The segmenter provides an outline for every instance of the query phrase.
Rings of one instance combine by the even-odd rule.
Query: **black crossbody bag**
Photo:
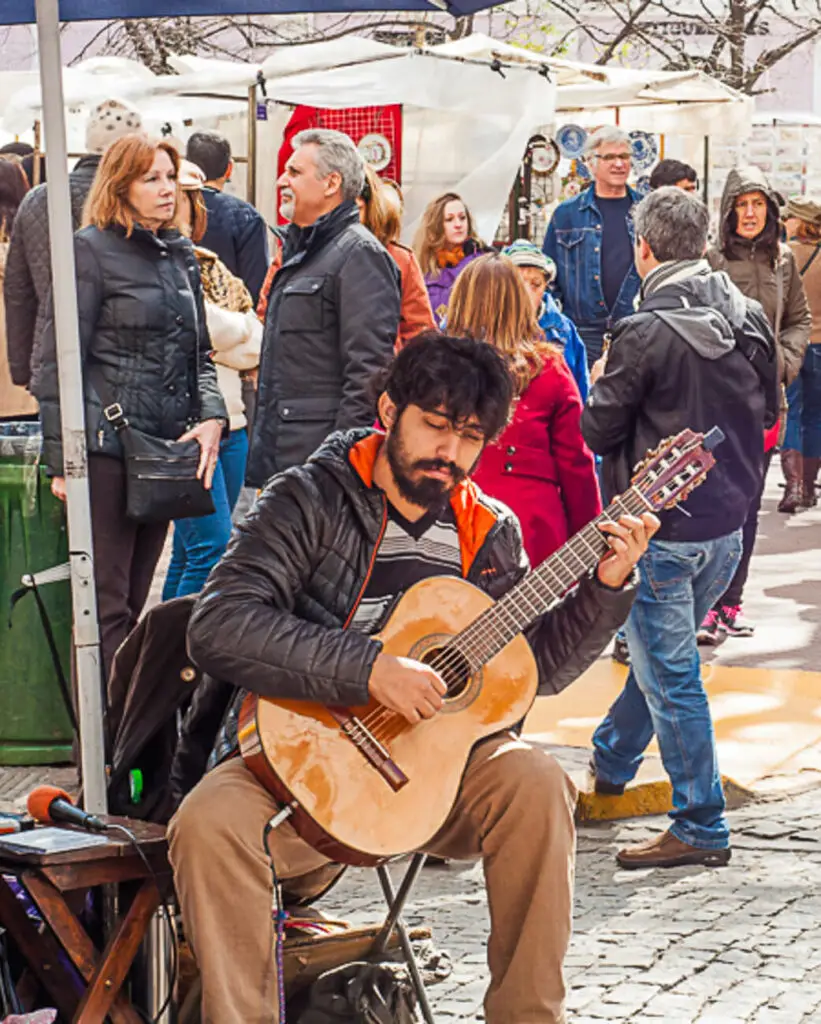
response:
[[[127,507],[126,513],[129,519],[143,523],[166,522],[177,519],[199,517],[212,514],[215,510],[211,493],[196,476],[202,451],[197,440],[181,442],[154,437],[130,425],[121,406],[105,380],[100,365],[89,366],[89,378],[103,405],[103,414],[116,432],[122,444],[125,456]]]

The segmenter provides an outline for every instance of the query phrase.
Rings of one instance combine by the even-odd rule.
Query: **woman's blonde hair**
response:
[[[183,199],[189,203],[190,211],[190,239],[196,246],[200,243],[207,230],[208,216],[203,193],[201,189],[188,188],[182,190]]]
[[[115,141],[105,152],[101,160],[84,208],[83,225],[94,226],[101,230],[116,224],[123,228],[129,238],[138,222],[137,214],[128,197],[129,189],[134,182],[151,170],[157,152],[161,150],[167,154],[173,165],[175,176],[179,174],[180,156],[172,144],[164,140],[153,140],[141,134],[128,134]],[[176,193],[175,214],[165,226],[174,227],[182,196],[178,183]]]
[[[396,205],[388,194],[388,189],[374,169],[365,163],[365,184],[360,197],[364,204],[364,225],[368,228],[381,244],[385,246],[398,241],[401,228],[401,211],[397,211]]]
[[[446,246],[445,229],[445,207],[452,202],[460,202],[467,213],[468,231],[468,238],[478,242],[472,216],[467,206],[456,192],[446,192],[430,202],[426,208],[414,240],[413,247],[419,263],[424,274],[435,277],[439,275],[440,268],[437,262],[437,253]]]
[[[559,357],[558,349],[548,344],[538,324],[531,299],[514,263],[507,256],[494,252],[472,261],[460,274],[452,290],[447,311],[447,331],[449,335],[468,336],[494,345],[507,358],[519,395],[542,370],[546,359]]]

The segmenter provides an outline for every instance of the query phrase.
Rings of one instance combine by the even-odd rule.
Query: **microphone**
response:
[[[68,793],[56,787],[43,785],[34,789],[27,798],[27,809],[30,816],[36,821],[43,824],[57,824],[62,823],[74,825],[95,832],[105,831],[108,827],[100,818],[77,807]]]

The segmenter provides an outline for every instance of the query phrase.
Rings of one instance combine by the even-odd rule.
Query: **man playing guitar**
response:
[[[413,725],[442,714],[445,686],[439,673],[422,662],[388,654],[374,637],[402,593],[429,576],[459,576],[497,600],[523,578],[528,568],[518,521],[506,507],[482,494],[467,477],[485,446],[506,425],[513,396],[506,365],[491,345],[466,339],[424,335],[404,348],[386,372],[377,408],[387,433],[360,430],[334,435],[305,463],[271,479],[196,602],[189,629],[189,652],[203,671],[239,688],[221,728],[214,766],[187,795],[169,827],[170,853],[187,936],[198,959],[203,984],[203,1020],[212,1024],[274,1024],[278,1021],[271,868],[262,842],[263,828],[281,807],[237,754],[237,711],[244,694],[357,708],[374,699]],[[424,849],[445,858],[483,860],[492,927],[488,948],[490,981],[484,1007],[488,1024],[558,1024],[565,1020],[562,964],[571,933],[576,790],[555,759],[506,730],[475,744],[450,815]],[[537,664],[540,694],[559,693],[596,659],[631,609],[634,568],[659,524],[648,512],[603,525],[611,550],[557,607],[535,619],[524,634]],[[277,875],[290,890],[329,863],[285,821],[269,838]]]

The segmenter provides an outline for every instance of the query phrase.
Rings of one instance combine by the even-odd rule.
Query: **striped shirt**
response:
[[[449,503],[440,508],[431,510],[414,523],[408,520],[388,501],[388,522],[376,555],[371,576],[364,594],[349,627],[370,635],[381,629],[397,599],[415,583],[433,576],[462,576],[461,554],[457,527],[453,511]]]

